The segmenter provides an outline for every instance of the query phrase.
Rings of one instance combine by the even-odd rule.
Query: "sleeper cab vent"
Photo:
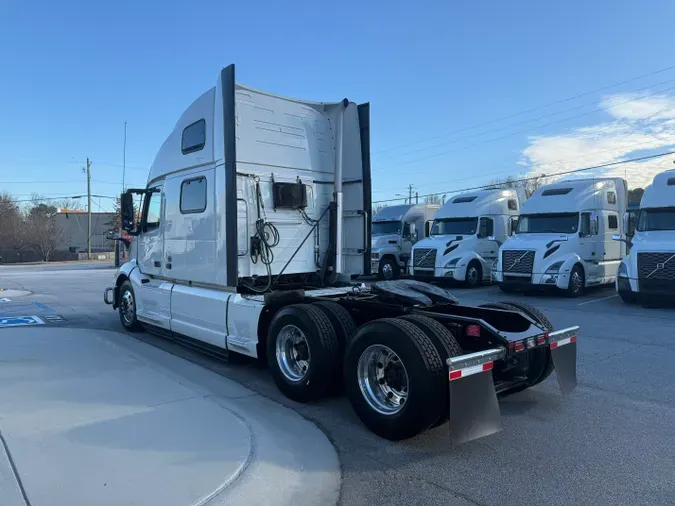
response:
[[[274,209],[303,209],[307,207],[307,195],[306,186],[300,182],[295,183],[283,182],[273,182],[273,189]]]
[[[675,178],[669,178],[667,181],[667,185],[670,186],[675,186]]]
[[[572,190],[572,188],[549,188],[551,189],[547,189],[542,192],[542,196],[564,195],[569,194]]]

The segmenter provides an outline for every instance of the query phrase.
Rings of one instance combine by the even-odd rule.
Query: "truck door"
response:
[[[495,226],[493,218],[485,217],[481,217],[479,221],[479,227],[478,238],[475,249],[475,252],[485,260],[487,266],[491,266],[493,260],[497,258],[499,246],[496,240],[490,240],[489,238],[495,236]],[[486,266],[484,265],[484,271]]]
[[[603,272],[603,268],[600,262],[603,256],[603,252],[599,246],[600,238],[598,231],[598,214],[589,211],[587,212],[582,212],[580,217],[579,238],[579,247],[577,252],[583,261],[586,280],[586,285],[593,285],[602,283]]]
[[[164,280],[164,242],[163,237],[164,197],[162,185],[157,185],[146,196],[143,203],[140,234],[138,237],[137,264],[142,275],[140,287],[133,286],[136,292],[137,313],[139,318],[147,320],[156,325],[166,328],[170,327],[170,295],[173,284]]]

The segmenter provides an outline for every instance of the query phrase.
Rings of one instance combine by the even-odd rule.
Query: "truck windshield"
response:
[[[641,209],[639,213],[637,229],[639,231],[675,230],[675,207],[671,207],[667,208],[661,208]]]
[[[576,233],[578,229],[579,213],[552,213],[548,214],[540,213],[542,214],[521,215],[518,222],[517,231],[518,234],[527,233],[552,233],[569,234]]]
[[[476,234],[477,228],[478,218],[474,217],[469,218],[442,218],[434,220],[433,226],[431,231],[431,235],[471,235]]]
[[[387,221],[383,222],[372,222],[372,235],[392,235],[390,234],[400,235],[401,231],[401,221]]]

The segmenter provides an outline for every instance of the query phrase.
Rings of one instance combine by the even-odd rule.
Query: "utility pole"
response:
[[[411,204],[412,204],[412,195],[413,185],[411,184],[409,184],[409,192],[408,203]]]
[[[122,188],[122,192],[126,191],[125,190],[125,183],[126,161],[126,154],[127,132],[127,123],[125,120],[124,127],[124,138],[123,159],[123,169]]]
[[[415,194],[416,200],[416,204],[419,204],[419,195],[417,191]]]
[[[87,237],[87,248],[88,254],[87,259],[91,261],[91,239],[92,235],[91,230],[91,175],[90,171],[91,163],[87,156],[86,168],[87,178],[87,189],[88,201],[87,212],[88,216]]]

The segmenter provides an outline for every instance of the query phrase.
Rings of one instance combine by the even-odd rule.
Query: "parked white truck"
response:
[[[615,240],[628,243],[630,250],[629,254],[623,259],[618,268],[616,283],[617,292],[626,303],[633,303],[649,297],[675,297],[675,170],[669,170],[657,175],[650,186],[646,188],[641,200],[637,217],[637,226],[633,232],[629,214],[624,215],[624,237],[618,234],[614,236]]]
[[[235,84],[233,65],[222,70],[216,84],[187,108],[158,152],[144,189],[129,189],[121,196],[122,227],[131,234],[130,260],[116,272],[112,286],[104,291],[104,301],[119,310],[120,322],[129,332],[145,329],[224,357],[237,353],[266,359],[278,389],[299,402],[314,401],[343,384],[354,410],[367,427],[380,436],[394,440],[406,438],[449,420],[451,442],[461,442],[498,431],[499,410],[496,393],[512,393],[542,382],[555,368],[563,393],[576,386],[576,327],[554,331],[544,316],[534,308],[516,303],[493,304],[483,308],[463,305],[446,292],[431,285],[410,280],[379,281],[371,287],[350,283],[350,277],[370,271],[370,168],[369,105],[344,101],[317,103],[284,98]],[[136,221],[134,196],[141,194],[140,221]]]
[[[612,235],[620,232],[622,217],[627,205],[627,187],[624,179],[618,178],[596,178],[563,181],[540,188],[523,204],[515,235],[502,244],[493,275],[502,290],[508,292],[518,289],[556,287],[572,297],[580,295],[587,286],[614,283],[618,266],[626,252],[624,244],[612,240]]]
[[[453,280],[462,281],[472,288],[486,281],[490,281],[492,266],[497,257],[499,246],[510,236],[516,225],[521,199],[516,189],[491,189],[460,194],[448,200],[435,215],[430,237],[417,243],[413,248],[410,273],[415,279],[426,280]]]
[[[378,278],[386,280],[399,278],[401,272],[405,273],[411,254],[411,250],[418,240],[428,237],[435,213],[439,210],[440,205],[430,204],[406,204],[402,205],[389,206],[382,209],[374,216],[372,222],[371,271],[378,274]]]

